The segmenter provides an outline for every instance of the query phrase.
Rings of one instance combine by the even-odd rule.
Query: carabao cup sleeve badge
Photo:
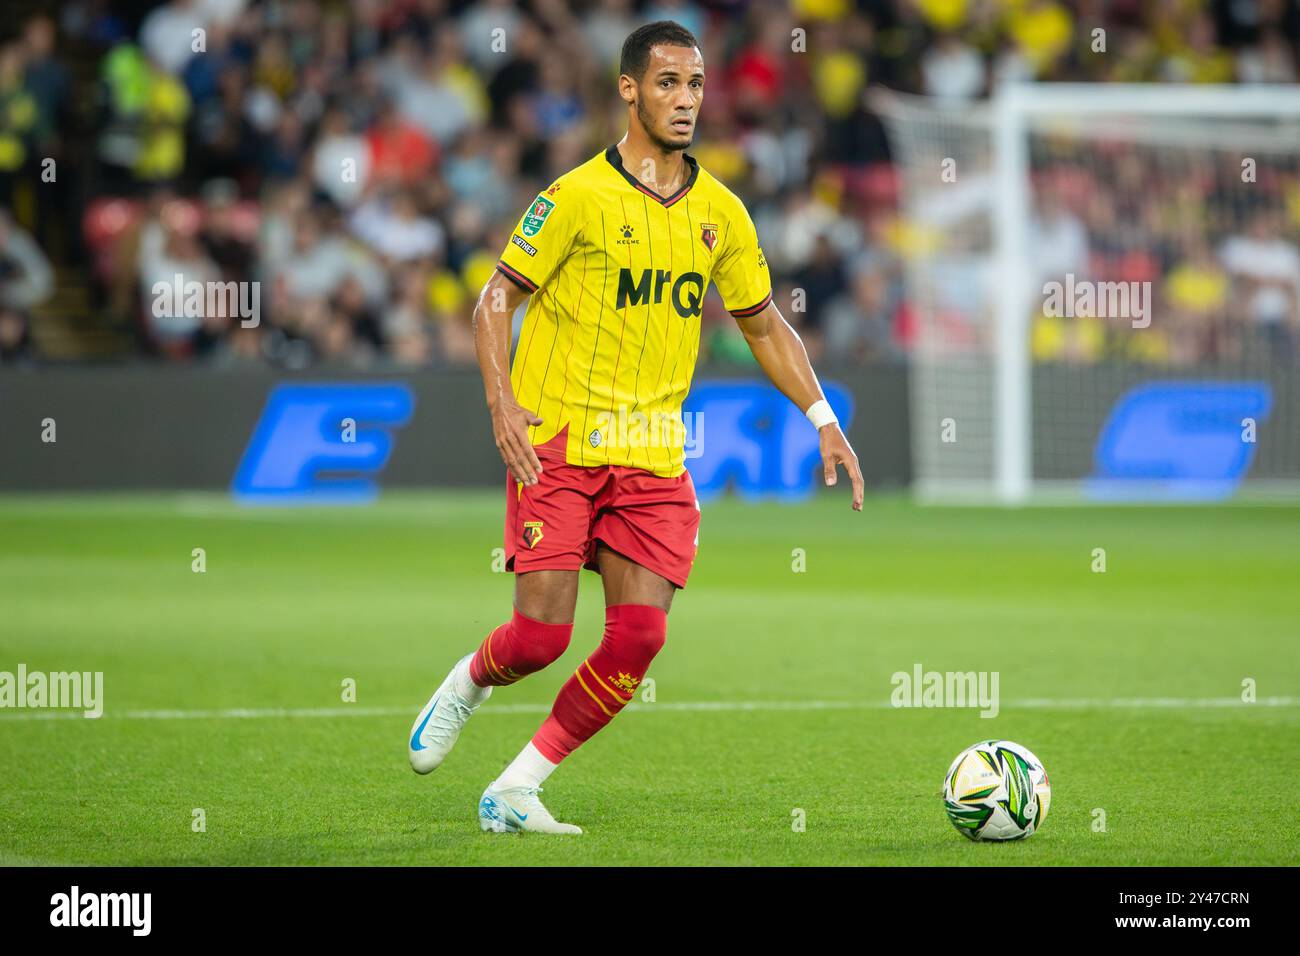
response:
[[[522,220],[522,231],[525,237],[533,237],[540,231],[546,219],[555,207],[555,203],[540,194]]]

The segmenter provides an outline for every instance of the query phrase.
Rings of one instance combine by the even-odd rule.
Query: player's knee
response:
[[[520,673],[541,670],[563,655],[570,642],[573,629],[573,622],[559,624],[542,622],[527,617],[516,611],[512,623],[514,634],[516,668]]]
[[[607,609],[607,639],[611,645],[616,647],[620,657],[644,661],[648,664],[661,650],[666,640],[666,613],[659,608],[646,605],[620,605]]]

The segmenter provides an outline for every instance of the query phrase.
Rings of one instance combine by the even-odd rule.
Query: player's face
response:
[[[704,90],[704,74],[702,57],[697,47],[658,45],[651,48],[647,69],[635,92],[637,116],[651,141],[663,150],[684,150],[692,143]]]

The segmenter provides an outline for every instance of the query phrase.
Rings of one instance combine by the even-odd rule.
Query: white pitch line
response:
[[[1300,706],[1300,696],[1264,697],[1249,705],[1236,697],[1202,698],[1147,697],[1141,698],[1033,698],[1000,703],[1000,710],[1143,709],[1207,709]],[[194,710],[142,710],[106,711],[104,716],[117,720],[255,719],[413,716],[419,711],[414,707],[373,707],[352,706],[321,708],[249,708]],[[889,701],[805,700],[801,701],[696,701],[629,704],[626,709],[644,712],[759,712],[836,710],[941,709],[935,708],[895,708]],[[0,711],[0,722],[69,719],[85,719],[80,710]],[[546,714],[552,709],[546,704],[500,704],[484,706],[481,714]],[[976,707],[942,709],[968,710]]]

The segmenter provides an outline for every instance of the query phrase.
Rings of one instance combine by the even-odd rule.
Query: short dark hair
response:
[[[664,45],[684,47],[699,47],[698,42],[693,34],[686,28],[671,20],[662,20],[646,24],[638,28],[627,37],[622,48],[619,70],[621,74],[629,75],[640,82],[648,66],[651,47],[657,45]]]

